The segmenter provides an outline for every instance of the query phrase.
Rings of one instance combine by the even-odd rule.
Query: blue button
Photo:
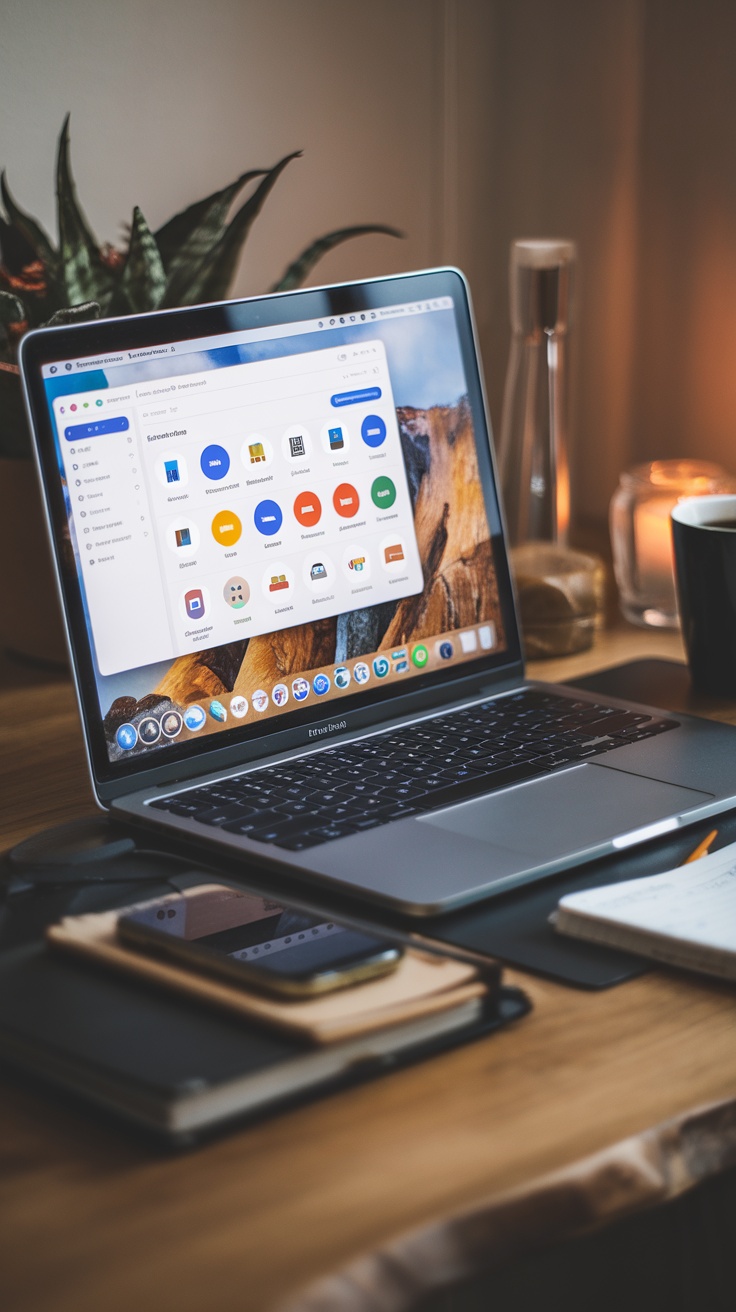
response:
[[[254,523],[257,530],[265,536],[272,536],[279,532],[283,519],[281,508],[274,500],[263,500],[257,506],[254,513]]]
[[[136,728],[131,724],[127,723],[120,726],[116,733],[116,740],[120,748],[125,751],[133,749],[137,742],[138,737]]]
[[[382,393],[380,387],[370,387],[372,388],[358,389],[353,391],[335,394],[331,398],[331,403],[333,407],[339,407],[373,401],[381,399]]]
[[[115,417],[94,422],[71,425],[65,428],[64,433],[66,439],[71,442],[106,434],[127,431],[129,427],[129,421],[125,416]]]
[[[228,452],[221,446],[214,444],[205,448],[200,459],[200,466],[204,475],[211,480],[216,481],[220,480],[226,476],[230,467],[230,458]]]
[[[323,673],[319,673],[314,677],[313,684],[314,692],[319,696],[323,695],[330,689],[330,677]]]
[[[386,425],[383,419],[379,415],[371,414],[365,417],[361,425],[361,435],[365,443],[372,448],[376,448],[383,444],[386,437]]]

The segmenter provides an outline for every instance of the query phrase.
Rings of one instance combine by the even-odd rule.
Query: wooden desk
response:
[[[6,1076],[0,1087],[0,1296],[5,1312],[169,1312],[248,1312],[295,1299],[309,1284],[393,1243],[394,1271],[414,1269],[418,1281],[473,1261],[474,1248],[502,1247],[509,1237],[569,1234],[588,1223],[675,1193],[694,1179],[720,1170],[736,1152],[736,989],[660,970],[593,996],[514,973],[535,1002],[533,1015],[503,1033],[375,1082],[240,1130],[184,1157],[159,1156],[130,1133],[89,1115],[83,1108]],[[5,847],[42,827],[89,813],[92,805],[71,689],[65,680],[12,666],[4,662],[0,711],[3,813],[0,846]],[[537,677],[560,679],[642,655],[681,656],[678,638],[622,628],[604,637],[590,654],[534,667]],[[350,1307],[358,1286],[337,1281],[322,1289],[318,1306]],[[471,1208],[494,1224],[464,1231],[435,1223]],[[712,705],[707,711],[736,721],[736,707]],[[698,1118],[687,1114],[715,1101],[725,1106]],[[369,1282],[382,1267],[380,1261],[358,1269]],[[572,1183],[561,1190],[556,1171]],[[675,1119],[666,1134],[654,1128]]]

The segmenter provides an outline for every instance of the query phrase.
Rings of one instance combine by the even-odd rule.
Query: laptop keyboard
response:
[[[674,728],[678,722],[530,689],[359,740],[153,801],[151,807],[291,851],[298,851],[397,820],[488,793]]]

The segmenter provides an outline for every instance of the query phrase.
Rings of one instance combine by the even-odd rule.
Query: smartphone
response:
[[[250,893],[219,884],[168,896],[122,914],[117,921],[117,936],[127,945],[143,951],[172,958],[179,964],[225,978],[232,983],[295,999],[311,997],[389,973],[397,967],[404,950],[391,942]]]

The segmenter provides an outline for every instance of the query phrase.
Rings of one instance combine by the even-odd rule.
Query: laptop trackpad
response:
[[[434,814],[422,816],[420,822],[479,840],[485,840],[518,852],[549,860],[591,847],[668,816],[675,815],[705,802],[712,794],[675,785],[591,763],[585,763],[555,775],[533,780],[498,793],[468,801]]]

